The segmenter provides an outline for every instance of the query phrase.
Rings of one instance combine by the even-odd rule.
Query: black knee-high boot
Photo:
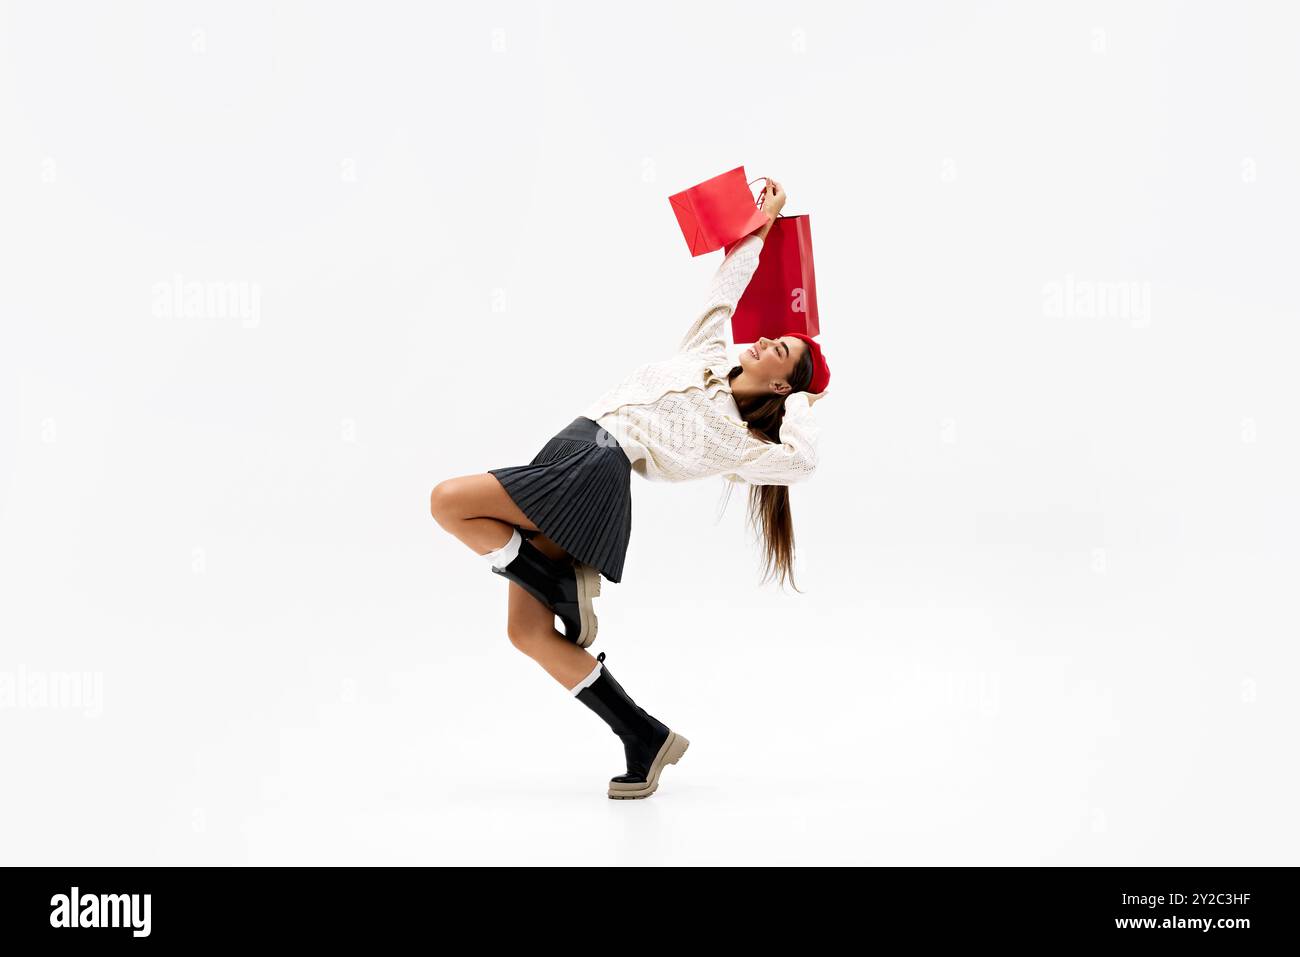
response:
[[[526,538],[522,538],[516,558],[503,568],[492,566],[493,572],[517,583],[556,614],[562,621],[566,637],[580,647],[588,647],[596,638],[598,623],[591,601],[600,594],[600,576],[596,569],[568,558],[555,560],[541,552]]]
[[[617,799],[642,798],[649,796],[657,789],[659,775],[664,765],[676,763],[688,747],[689,741],[649,714],[632,700],[604,666],[605,652],[597,656],[599,671],[596,678],[575,691],[575,696],[603,719],[623,741],[628,773],[611,778],[607,796]]]

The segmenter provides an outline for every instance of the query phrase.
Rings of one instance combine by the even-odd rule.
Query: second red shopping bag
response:
[[[738,304],[732,317],[733,341],[738,344],[755,342],[761,337],[776,338],[786,333],[797,332],[813,337],[819,334],[819,327],[810,222],[808,214],[788,216],[779,213],[763,243],[758,266]]]

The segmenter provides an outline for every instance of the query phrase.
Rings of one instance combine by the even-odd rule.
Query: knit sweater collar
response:
[[[707,366],[709,373],[720,381],[721,387],[729,393],[732,391],[728,377],[728,373],[737,364],[724,356],[721,360]]]
[[[730,400],[727,404],[728,408],[725,416],[737,425],[747,430],[749,426],[741,416],[728,377],[728,372],[737,364],[724,356],[720,361],[705,366],[708,374],[706,392],[712,399],[717,392],[725,392]]]

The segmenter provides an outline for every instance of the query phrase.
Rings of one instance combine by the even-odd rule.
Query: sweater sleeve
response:
[[[780,432],[781,442],[772,444],[758,439],[747,449],[740,465],[734,472],[723,476],[730,482],[743,481],[755,485],[792,485],[810,478],[817,468],[819,427],[809,403],[807,391],[799,391],[787,397]]]
[[[725,326],[740,300],[758,265],[763,241],[756,233],[751,233],[739,241],[724,257],[715,274],[705,308],[683,337],[678,348],[678,353],[698,350],[726,350],[728,334]]]

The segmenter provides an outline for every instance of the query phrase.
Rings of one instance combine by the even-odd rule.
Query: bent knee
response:
[[[507,636],[514,647],[521,652],[532,657],[544,641],[545,629],[535,623],[519,624],[512,623],[507,624]]]
[[[453,480],[444,480],[433,487],[430,497],[430,511],[433,518],[440,520],[449,518],[453,516],[456,494]]]

